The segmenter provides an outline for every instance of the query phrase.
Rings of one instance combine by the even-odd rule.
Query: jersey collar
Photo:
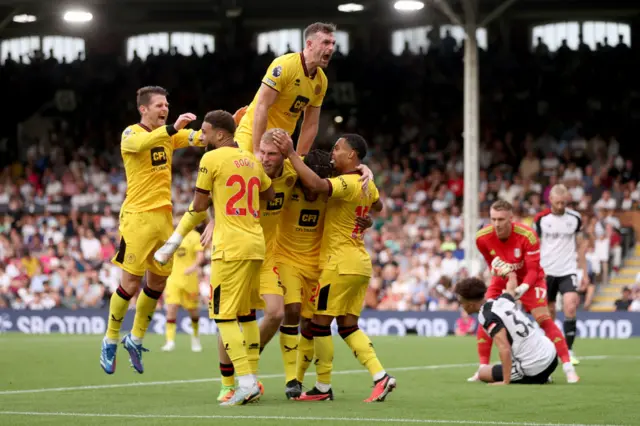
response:
[[[151,132],[151,128],[150,130],[147,126],[140,122],[140,123],[137,124],[143,129],[148,132]]]
[[[310,76],[306,63],[303,52],[300,52],[300,57],[301,63],[303,70],[305,76],[310,78],[313,79],[314,79],[317,74],[317,69],[316,72],[313,76]]]

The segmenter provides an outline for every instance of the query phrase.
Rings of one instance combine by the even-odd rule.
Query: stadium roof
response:
[[[301,26],[305,22],[327,20],[343,25],[364,25],[373,22],[395,25],[435,22],[448,22],[433,4],[434,0],[425,0],[426,6],[422,11],[412,14],[400,14],[393,10],[393,0],[84,0],[80,1],[66,0],[0,0],[0,39],[32,33],[40,34],[58,32],[83,31],[80,25],[75,30],[62,20],[63,13],[70,8],[80,8],[92,13],[95,19],[88,27],[94,30],[107,26],[112,32],[145,32],[157,30],[194,29],[218,28],[230,19],[234,12],[240,12],[244,25],[259,28],[281,28],[287,25]],[[624,17],[635,16],[640,13],[640,0],[515,0],[508,10],[510,16],[534,20],[590,18]],[[485,15],[506,0],[478,0],[481,15]],[[364,6],[363,12],[343,13],[338,11],[338,5],[346,3],[358,3]],[[34,15],[38,20],[31,23],[16,23],[11,19],[18,14]],[[462,13],[462,0],[448,0],[455,11]]]

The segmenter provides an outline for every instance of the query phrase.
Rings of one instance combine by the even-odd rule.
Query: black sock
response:
[[[573,345],[576,335],[576,329],[577,331],[576,322],[576,318],[566,319],[565,318],[563,326],[565,337],[567,344],[569,350],[572,350]]]

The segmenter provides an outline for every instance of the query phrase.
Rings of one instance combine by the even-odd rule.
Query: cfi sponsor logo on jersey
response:
[[[514,255],[516,258],[520,258],[521,256],[521,250],[519,248],[515,248],[514,251]]]

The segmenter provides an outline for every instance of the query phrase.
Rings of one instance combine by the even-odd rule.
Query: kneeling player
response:
[[[162,347],[162,351],[173,351],[175,347],[176,325],[177,313],[180,306],[189,312],[192,322],[192,339],[191,346],[193,352],[201,352],[202,348],[199,338],[199,293],[198,268],[204,261],[203,248],[200,242],[200,234],[193,229],[181,243],[174,256],[174,264],[172,272],[168,279],[165,294],[165,299],[167,315],[166,330],[166,344]]]
[[[461,305],[468,314],[479,313],[478,320],[481,326],[491,337],[498,348],[501,364],[482,366],[478,372],[479,380],[496,385],[517,384],[546,384],[558,365],[557,354],[554,344],[540,329],[534,327],[528,318],[517,307],[515,303],[514,294],[507,291],[494,300],[486,300],[484,296],[486,288],[484,282],[477,278],[468,278],[457,284],[456,289]]]
[[[577,383],[579,378],[571,362],[568,348],[564,336],[551,317],[547,304],[545,274],[540,265],[540,243],[535,231],[525,225],[513,222],[512,208],[511,204],[499,199],[491,206],[490,215],[492,224],[478,231],[476,238],[477,247],[491,269],[493,276],[485,295],[486,299],[495,299],[504,292],[508,277],[512,274],[516,275],[520,299],[525,311],[531,314],[544,332],[552,341],[562,362],[568,383]],[[491,353],[492,339],[480,326],[478,332],[478,351],[481,367],[488,365]],[[469,381],[478,380],[478,372]]]

